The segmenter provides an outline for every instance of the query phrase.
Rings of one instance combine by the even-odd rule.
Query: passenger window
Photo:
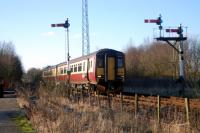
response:
[[[65,66],[64,71],[64,73],[67,73],[67,68]]]
[[[88,61],[88,69],[90,69],[90,61]]]
[[[117,65],[118,63],[118,68],[123,67],[123,59],[120,55],[118,58]]]
[[[92,68],[92,60],[90,64],[91,64],[91,67],[89,68]]]
[[[60,74],[63,74],[63,68],[60,68]]]
[[[78,72],[82,71],[82,63],[81,63],[79,64],[78,65]]]
[[[74,65],[70,66],[70,69],[72,73],[73,71],[73,66]]]
[[[83,62],[83,71],[85,71],[85,62]]]
[[[74,65],[74,72],[77,72],[77,65],[78,64]]]

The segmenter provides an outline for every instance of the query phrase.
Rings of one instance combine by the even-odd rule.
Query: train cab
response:
[[[114,90],[119,89],[119,91],[121,91],[124,80],[125,70],[125,57],[123,53],[115,50],[108,49],[104,49],[98,52],[97,51],[96,58],[96,71],[97,81],[99,85],[103,85],[104,86],[108,89],[110,90]]]

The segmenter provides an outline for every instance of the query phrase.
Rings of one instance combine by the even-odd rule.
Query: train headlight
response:
[[[100,78],[103,76],[101,75],[96,76],[99,78]]]
[[[97,78],[104,78],[104,75],[98,75]]]

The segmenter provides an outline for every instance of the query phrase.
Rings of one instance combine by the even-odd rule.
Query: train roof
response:
[[[104,48],[106,49],[101,49],[92,53],[88,55],[82,56],[71,60],[68,62],[72,63],[82,60],[87,59],[94,56],[105,53],[106,52],[114,53],[115,52],[116,53],[117,52],[121,54],[122,54],[124,53],[113,49]]]
[[[54,66],[47,66],[41,69],[43,70],[47,70],[51,69],[56,68],[56,65],[52,65]]]
[[[108,52],[113,53],[117,53],[115,52],[122,54],[124,53],[113,49],[103,48],[105,49],[101,49],[92,53],[88,54],[90,55],[85,55],[71,60],[68,62],[72,63],[87,59],[94,56],[102,54]],[[67,64],[66,60],[65,62],[63,62],[53,66],[48,66],[45,68],[43,69],[50,69],[51,68],[52,69],[56,67],[56,66],[60,66],[67,65]]]
[[[123,54],[124,53],[113,49],[109,49],[107,48],[105,49],[100,49],[99,52],[98,50],[96,54],[99,54],[107,52],[114,53],[119,53]]]
[[[67,65],[67,62],[63,62],[58,64],[55,66],[60,66]]]

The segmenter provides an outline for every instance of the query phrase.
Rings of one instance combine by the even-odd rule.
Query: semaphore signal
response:
[[[67,55],[67,61],[68,63],[70,58],[69,51],[69,30],[68,29],[70,25],[69,22],[68,17],[66,21],[64,22],[66,23],[52,24],[51,23],[51,27],[62,27],[66,29],[66,30],[65,34],[67,31],[67,52],[68,50]],[[66,33],[65,35],[65,48],[66,46]],[[66,47],[65,49],[65,62],[66,60]],[[69,67],[68,68],[69,70]]]
[[[159,25],[160,35],[161,37],[161,31],[163,28],[161,24],[163,23],[162,16],[160,14],[159,17],[156,19],[145,19],[144,22],[147,23],[157,23],[155,24]]]
[[[184,56],[183,45],[183,41],[187,40],[187,37],[183,35],[183,28],[181,24],[179,27],[178,27],[174,29],[165,29],[165,32],[170,33],[175,33],[179,36],[172,37],[168,36],[169,37],[162,36],[161,33],[163,29],[162,25],[161,25],[163,21],[162,22],[161,15],[156,19],[145,19],[144,22],[147,23],[155,23],[160,26],[158,28],[160,32],[160,36],[156,38],[154,38],[158,41],[164,41],[172,47],[178,52],[179,56],[179,80],[177,80],[183,82],[184,80]],[[178,48],[175,46],[177,43],[178,41]],[[182,91],[184,92],[184,86]]]
[[[68,83],[70,83],[70,74],[71,72],[69,66],[70,55],[69,54],[69,26],[70,26],[68,18],[67,19],[65,22],[66,23],[52,24],[51,23],[51,27],[61,27],[65,28],[65,62],[66,60],[66,32],[67,34],[67,73],[69,77],[68,79]]]
[[[180,32],[179,29],[165,29],[166,32],[174,32],[179,33]]]
[[[161,25],[162,21],[163,22],[161,18],[161,14],[157,19],[145,19],[144,22],[147,23],[156,23],[157,25]]]
[[[51,24],[51,27],[64,27],[64,23],[60,23],[62,24]]]
[[[70,25],[67,17],[67,21],[66,19],[65,23],[53,24],[51,24],[51,27],[58,27],[69,28]]]

